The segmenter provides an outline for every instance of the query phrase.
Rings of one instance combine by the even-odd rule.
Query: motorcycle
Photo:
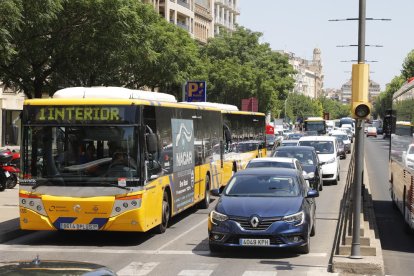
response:
[[[11,189],[17,185],[18,181],[18,175],[20,172],[19,164],[20,162],[20,153],[13,152],[7,149],[0,151],[0,191],[2,191],[6,188]]]

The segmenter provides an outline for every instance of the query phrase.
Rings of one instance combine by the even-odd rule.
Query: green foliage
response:
[[[40,98],[45,91],[51,94],[60,87],[77,86],[123,86],[135,88],[149,87],[154,90],[158,88],[168,92],[173,92],[177,95],[181,90],[181,85],[186,79],[205,78],[206,71],[200,59],[198,46],[188,33],[167,22],[154,11],[153,7],[134,0],[50,0],[46,1],[28,0],[5,0],[0,3],[0,11],[11,11],[6,19],[0,19],[0,51],[2,55],[0,62],[0,81],[23,90],[28,98],[36,97]]]
[[[259,40],[262,35],[261,33],[251,31],[242,27],[238,27],[236,31],[231,34],[224,33],[220,36],[210,40],[202,49],[202,54],[208,61],[208,95],[209,101],[221,102],[241,106],[241,99],[253,97],[257,98],[259,102],[259,109],[262,113],[270,111],[276,107],[281,110],[280,100],[286,99],[287,92],[293,88],[294,81],[291,76],[294,72],[286,57],[278,53],[272,51],[268,44],[260,44]]]
[[[414,77],[414,50],[411,50],[408,54],[403,63],[402,68],[403,66],[402,72],[401,70],[402,75],[405,79],[406,80],[412,77]]]
[[[328,112],[331,120],[343,118],[341,117],[347,117],[351,115],[351,109],[350,105],[345,105],[338,101],[327,98],[323,96],[323,97],[318,98],[318,100],[321,104],[322,106],[323,112]]]
[[[406,80],[404,76],[400,75],[393,78],[393,80],[386,86],[386,90],[383,92],[381,92],[377,98],[373,107],[373,117],[377,117],[384,118],[386,114],[386,109],[391,109],[392,105],[392,97],[395,92],[404,84]]]

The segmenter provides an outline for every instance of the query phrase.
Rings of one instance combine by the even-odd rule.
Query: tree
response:
[[[283,105],[283,101],[286,97],[288,91],[292,89],[294,81],[292,77],[294,71],[291,65],[289,65],[287,57],[272,51],[268,44],[260,44],[259,40],[262,35],[261,33],[251,31],[242,27],[237,27],[236,31],[230,34],[225,32],[219,36],[210,40],[202,50],[202,55],[208,62],[208,98],[212,101],[221,102],[241,106],[241,99],[253,97],[258,98],[260,111],[265,112],[271,111],[278,105]]]
[[[380,93],[380,94],[376,100],[374,105],[373,108],[373,115],[376,117],[380,116],[378,117],[384,118],[386,114],[386,110],[391,109],[392,105],[392,97],[395,92],[399,89],[400,89],[406,80],[404,76],[400,75],[393,78],[389,84],[387,84],[386,89],[385,91]]]
[[[167,22],[156,13],[152,7],[135,0],[52,0],[48,1],[26,0],[6,0],[0,3],[0,11],[11,8],[13,12],[10,20],[0,20],[0,51],[7,52],[7,58],[0,59],[0,81],[22,90],[28,98],[40,98],[45,91],[51,94],[60,87],[77,86],[123,86],[135,88],[149,87],[153,90],[157,88],[173,91],[178,95],[184,80],[204,75],[205,70],[199,59],[198,47],[186,32]]]
[[[402,68],[403,66],[402,72],[401,70],[402,75],[405,79],[406,80],[412,77],[414,77],[414,50],[411,50],[408,54],[403,63]]]

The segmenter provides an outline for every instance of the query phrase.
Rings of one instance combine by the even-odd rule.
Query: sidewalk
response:
[[[19,215],[18,192],[18,185],[12,189],[7,189],[0,193],[0,244],[6,241],[20,236],[25,234],[25,231],[20,230],[19,225]]]

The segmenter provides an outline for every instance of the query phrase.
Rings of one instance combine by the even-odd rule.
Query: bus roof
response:
[[[172,95],[164,93],[146,91],[142,90],[138,90],[130,89],[122,87],[72,87],[68,88],[65,88],[57,91],[53,94],[53,98],[62,99],[92,98],[119,99],[138,99],[143,100],[158,101],[171,102],[175,103],[177,102],[176,98]]]
[[[306,121],[324,121],[326,120],[321,117],[309,117],[304,120]]]
[[[195,105],[200,106],[217,108],[217,109],[229,111],[239,111],[238,107],[234,105],[218,103],[208,102],[180,102],[182,103]]]

